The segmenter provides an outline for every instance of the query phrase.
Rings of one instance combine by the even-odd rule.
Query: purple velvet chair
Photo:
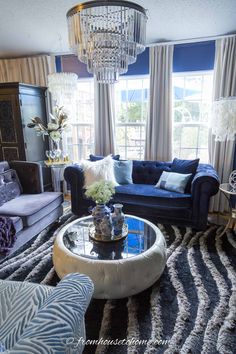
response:
[[[12,249],[11,253],[28,241],[56,220],[62,215],[63,211],[62,205],[63,201],[63,194],[59,192],[44,192],[43,188],[42,173],[41,166],[36,162],[14,161],[8,162],[4,161],[0,163],[0,216],[9,216],[13,221],[16,232],[16,240]]]

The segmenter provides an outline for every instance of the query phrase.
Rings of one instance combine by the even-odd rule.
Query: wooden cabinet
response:
[[[8,161],[15,160],[23,160],[35,162],[39,162],[43,165],[42,161],[46,159],[45,152],[48,148],[48,139],[43,140],[42,136],[38,136],[34,130],[27,127],[27,124],[31,122],[31,118],[39,116],[45,124],[47,124],[46,101],[46,87],[42,87],[20,83],[2,83],[0,86],[0,160],[4,160]],[[44,167],[43,170],[44,185],[45,189],[51,189],[51,182],[50,169]]]
[[[44,121],[45,125],[47,121],[46,108],[46,88],[37,86],[18,83],[5,83],[0,85],[0,160],[17,160],[40,161],[45,159],[45,152],[48,148],[48,141],[43,139],[41,136],[37,136],[35,131],[27,127],[27,125],[33,117],[38,116]]]

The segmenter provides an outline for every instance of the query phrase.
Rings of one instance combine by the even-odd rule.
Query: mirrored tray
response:
[[[89,227],[89,236],[92,240],[106,243],[115,242],[122,240],[126,238],[128,234],[128,225],[126,224],[123,225],[122,234],[117,236],[115,236],[112,232],[111,236],[111,239],[102,239],[100,235],[99,238],[96,234],[95,229],[95,227],[92,223]]]

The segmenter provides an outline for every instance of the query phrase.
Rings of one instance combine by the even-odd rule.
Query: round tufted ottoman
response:
[[[88,275],[92,279],[95,289],[93,297],[103,299],[117,299],[133,295],[138,293],[153,285],[163,272],[166,261],[166,242],[160,230],[152,223],[146,220],[134,216],[126,215],[125,221],[128,225],[129,233],[127,237],[124,241],[109,242],[109,243],[92,241],[89,237],[89,227],[92,222],[91,216],[78,219],[70,223],[60,230],[55,241],[53,253],[53,261],[55,269],[59,277],[61,278],[70,273],[77,272]]]

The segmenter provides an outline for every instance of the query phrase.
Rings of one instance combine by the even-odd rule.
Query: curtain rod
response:
[[[146,47],[151,47],[161,45],[165,45],[172,44],[170,45],[180,44],[202,42],[214,40],[230,37],[232,37],[236,36],[236,33],[233,34],[216,36],[202,37],[186,39],[181,40],[169,41],[170,40],[155,43],[147,44]]]

